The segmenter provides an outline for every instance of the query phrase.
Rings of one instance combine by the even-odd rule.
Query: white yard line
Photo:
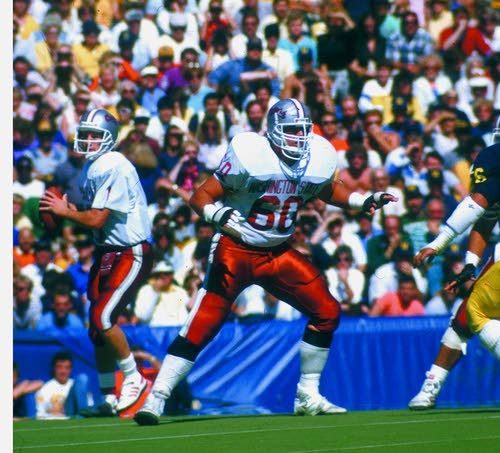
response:
[[[346,425],[337,426],[327,425],[323,426],[259,429],[241,430],[221,432],[214,432],[204,433],[149,437],[143,437],[113,440],[50,444],[16,447],[12,450],[21,450],[39,448],[47,448],[79,446],[90,445],[101,445],[134,442],[152,440],[161,440],[185,438],[227,436],[225,435],[289,431],[307,430],[320,429],[340,429],[346,427],[359,427],[359,423]],[[484,422],[485,419],[493,419],[500,418],[500,416],[490,416],[482,418],[473,417],[438,419],[432,419],[405,421],[389,422],[381,422],[365,424],[362,426],[382,426],[406,424],[417,424],[452,421],[473,421]],[[128,424],[104,424],[88,426],[88,428],[102,427],[123,426],[130,428]],[[47,430],[69,429],[70,427],[54,427]],[[358,448],[376,448],[376,446],[355,447]],[[81,429],[81,425],[74,425],[70,428],[76,428]],[[328,450],[310,450],[311,452],[320,451],[330,451]],[[387,446],[393,445],[395,446],[404,444],[387,444]],[[494,436],[493,439],[500,438],[500,436]],[[351,447],[344,447],[344,449],[351,449]],[[424,441],[415,444],[426,443]],[[148,428],[141,428],[145,431]],[[30,428],[23,431],[30,431]],[[434,441],[438,443],[444,441]],[[412,445],[412,442],[407,445]]]

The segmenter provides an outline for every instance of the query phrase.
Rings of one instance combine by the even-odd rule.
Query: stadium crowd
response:
[[[280,98],[295,97],[310,107],[315,132],[331,142],[338,153],[338,176],[349,189],[364,193],[384,191],[397,195],[400,201],[386,205],[372,217],[360,211],[334,208],[317,199],[300,208],[292,244],[324,272],[331,292],[347,315],[389,316],[450,314],[465,295],[443,292],[442,286],[463,269],[467,234],[460,237],[424,271],[412,267],[413,255],[438,234],[446,218],[469,191],[469,166],[479,151],[489,144],[500,106],[500,30],[498,13],[482,0],[379,0],[365,1],[319,0],[13,0],[13,110],[14,329],[36,329],[82,327],[88,323],[87,283],[94,247],[89,231],[65,220],[56,231],[48,231],[38,217],[38,201],[48,187],[57,186],[78,207],[83,200],[77,182],[85,157],[72,150],[78,118],[90,108],[106,108],[120,121],[118,148],[135,166],[148,200],[148,214],[153,225],[155,265],[148,281],[119,322],[154,326],[181,325],[187,317],[205,274],[214,226],[200,218],[187,206],[191,193],[215,171],[232,137],[244,130],[266,135],[266,112]],[[244,323],[259,319],[296,319],[301,314],[254,285],[238,296],[232,316]]]

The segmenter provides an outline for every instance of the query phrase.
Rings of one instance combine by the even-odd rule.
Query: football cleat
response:
[[[313,416],[318,415],[339,414],[348,412],[345,408],[336,405],[330,402],[323,396],[316,392],[312,393],[305,391],[299,387],[296,396],[294,403],[294,411],[295,415],[309,415]]]
[[[435,407],[436,400],[438,396],[442,386],[442,382],[435,378],[436,377],[428,372],[426,374],[426,378],[419,393],[410,401],[408,405],[409,409],[414,410],[426,410],[431,409]]]
[[[140,425],[157,425],[160,417],[163,413],[165,404],[165,399],[157,396],[152,392],[148,396],[142,408],[135,414],[134,419],[135,422]]]
[[[130,376],[125,379],[122,384],[121,391],[116,408],[117,411],[120,412],[130,407],[135,404],[145,390],[147,386],[147,381],[141,374],[137,372]]]

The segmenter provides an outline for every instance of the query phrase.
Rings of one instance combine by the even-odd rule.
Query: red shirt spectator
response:
[[[412,277],[400,277],[398,289],[397,293],[387,293],[376,301],[370,313],[370,316],[409,316],[424,315],[424,307],[422,303],[418,298],[419,293],[415,283]]]

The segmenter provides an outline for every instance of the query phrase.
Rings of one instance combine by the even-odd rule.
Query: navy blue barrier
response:
[[[415,318],[344,318],[335,336],[333,345],[321,383],[321,392],[334,402],[351,410],[388,409],[404,408],[420,387],[426,371],[434,359],[439,347],[441,337],[448,324],[448,317],[419,317]],[[243,407],[261,407],[273,412],[291,412],[299,371],[298,346],[306,323],[302,320],[292,322],[266,321],[248,325],[227,323],[216,338],[200,355],[189,377],[194,396],[202,400],[208,399],[217,405],[239,405]],[[48,379],[50,359],[54,353],[62,349],[69,349],[74,353],[74,373],[84,372],[88,374],[90,386],[95,396],[99,395],[92,346],[85,332],[78,330],[64,336],[54,331],[42,333],[16,332],[14,336],[14,357],[19,365],[22,378]],[[500,364],[474,338],[469,342],[467,355],[451,373],[439,398],[438,405],[444,407],[490,406],[500,403]],[[124,327],[131,344],[141,346],[161,359],[167,347],[177,334],[179,328]]]

